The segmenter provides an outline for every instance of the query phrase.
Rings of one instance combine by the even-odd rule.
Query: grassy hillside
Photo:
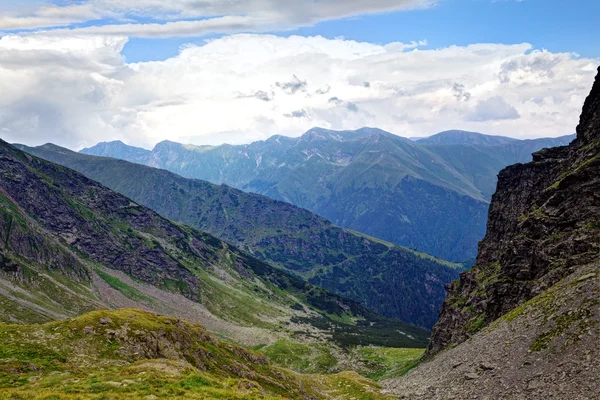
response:
[[[48,399],[63,400],[86,399],[264,399],[336,399],[340,398],[371,399],[387,399],[379,390],[376,384],[353,373],[330,375],[303,375],[271,366],[261,354],[222,342],[211,335],[200,325],[137,310],[124,309],[116,311],[97,311],[69,320],[38,325],[0,325],[0,399]]]
[[[461,265],[450,263],[355,232],[339,228],[322,218],[306,210],[259,195],[246,193],[224,185],[219,186],[203,181],[187,179],[166,171],[113,159],[83,155],[52,145],[46,145],[34,148],[20,147],[28,152],[76,170],[97,181],[153,209],[166,217],[210,233],[251,253],[256,257],[306,278],[313,283],[355,300],[389,317],[394,317],[429,328],[437,321],[438,309],[445,295],[444,285],[457,278]]]

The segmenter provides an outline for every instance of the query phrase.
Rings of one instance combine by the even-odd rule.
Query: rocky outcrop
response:
[[[460,280],[450,285],[448,297],[442,308],[439,321],[434,328],[428,355],[433,355],[448,347],[462,343],[481,329],[517,307],[555,285],[559,281],[600,258],[600,71],[591,93],[584,105],[576,140],[568,146],[544,150],[535,154],[533,163],[513,165],[500,172],[497,190],[491,204],[486,236],[480,244],[477,260],[472,270],[462,274]]]

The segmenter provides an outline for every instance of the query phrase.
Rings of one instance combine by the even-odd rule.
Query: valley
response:
[[[264,263],[208,234],[168,221],[152,211],[75,172],[24,153],[5,143],[0,144],[1,219],[0,318],[4,323],[40,323],[59,320],[95,310],[133,307],[202,323],[207,329],[223,338],[248,346],[268,346],[285,340],[300,344],[325,343],[330,347],[322,354],[330,359],[319,371],[348,368],[348,347],[372,346],[422,348],[427,344],[428,331],[393,319],[387,319],[355,302],[309,284],[300,278]],[[349,368],[363,368],[365,375],[370,370],[360,362]]]
[[[227,0],[0,0],[0,400],[600,400],[600,47],[591,32],[597,31],[600,1],[488,0]]]
[[[166,171],[109,158],[79,154],[57,146],[46,145],[34,148],[17,146],[26,152],[75,170],[158,212],[165,217],[209,233],[251,254],[261,260],[307,279],[311,283],[355,300],[387,317],[396,318],[430,329],[437,319],[439,309],[445,296],[445,285],[458,277],[463,265],[448,262],[362,234],[340,228],[307,210],[262,196],[245,192],[223,185],[217,185],[204,181],[187,179]]]
[[[584,106],[575,141],[566,146],[549,148],[534,153],[532,162],[502,169],[490,206],[487,230],[472,269],[337,226],[310,212],[280,201],[126,161],[77,153],[52,145],[33,147],[0,143],[0,255],[0,332],[5,339],[0,346],[0,393],[13,399],[148,398],[451,399],[482,398],[587,398],[599,390],[593,383],[599,369],[597,352],[600,347],[599,213],[600,73]],[[428,279],[443,285],[455,274],[461,277],[451,283],[432,333],[400,320],[385,317],[366,307],[378,308],[360,287],[397,300],[421,316],[437,308]],[[435,146],[453,146],[452,140],[466,140],[463,133],[449,132],[427,139]],[[411,287],[395,293],[388,281],[398,279]],[[467,140],[505,141],[468,133]],[[389,285],[378,286],[360,276],[380,279]],[[405,310],[407,322],[421,323]],[[351,300],[326,290],[330,289],[357,299]],[[341,283],[347,283],[355,290],[345,291]],[[424,281],[427,294],[419,294]],[[337,280],[326,282],[330,272]]]

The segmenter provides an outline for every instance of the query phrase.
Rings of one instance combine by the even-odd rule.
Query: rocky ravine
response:
[[[472,270],[461,275],[461,279],[451,285],[448,297],[440,313],[440,319],[434,329],[428,353],[430,359],[403,379],[387,383],[390,390],[407,398],[524,398],[554,398],[583,399],[600,397],[600,388],[593,383],[600,373],[600,365],[597,359],[600,348],[599,335],[600,216],[600,72],[591,93],[585,103],[575,141],[569,146],[545,150],[535,154],[533,163],[515,165],[501,172],[497,191],[493,198],[489,216],[487,235],[480,245],[478,258]]]

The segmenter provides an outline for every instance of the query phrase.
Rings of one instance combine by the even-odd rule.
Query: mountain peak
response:
[[[577,140],[581,146],[587,145],[600,137],[600,66],[595,81],[595,82],[591,91],[584,104],[579,124],[577,128]]]
[[[325,140],[348,141],[367,138],[375,135],[392,136],[393,134],[377,128],[365,127],[355,130],[332,130],[316,127],[308,131],[299,138],[302,140]]]
[[[517,141],[517,139],[502,136],[486,135],[481,133],[458,130],[448,130],[423,139],[417,140],[419,144],[442,145],[502,145]]]
[[[128,145],[118,139],[114,141],[106,142],[101,142],[94,146],[82,149],[79,153],[90,155],[115,158],[135,158],[136,160],[141,159],[151,153],[149,150]]]
[[[162,149],[179,148],[183,147],[184,145],[180,143],[168,140],[163,140],[155,145],[153,151],[157,151]]]

